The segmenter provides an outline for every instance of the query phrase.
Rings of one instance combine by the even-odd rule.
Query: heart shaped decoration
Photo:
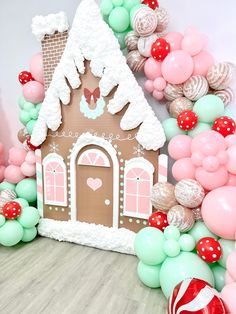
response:
[[[102,180],[99,178],[88,178],[87,181],[87,185],[94,191],[98,190],[101,186],[102,188]]]

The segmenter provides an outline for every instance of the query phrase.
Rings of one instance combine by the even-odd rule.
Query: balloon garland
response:
[[[210,312],[220,313],[236,312],[235,294],[236,290],[236,275],[234,270],[236,261],[235,245],[236,235],[236,214],[234,196],[236,192],[236,135],[235,137],[236,125],[227,106],[234,100],[234,93],[231,87],[235,74],[235,66],[229,62],[215,62],[214,56],[207,50],[208,38],[193,27],[187,28],[184,33],[167,30],[169,19],[167,11],[155,0],[133,1],[132,7],[126,5],[132,1],[103,0],[101,6],[104,18],[114,31],[123,49],[127,48],[126,56],[127,62],[133,72],[144,72],[146,79],[144,87],[156,100],[166,104],[170,117],[162,123],[167,138],[169,155],[175,160],[172,170],[172,174],[177,183],[161,182],[154,185],[151,197],[152,203],[156,211],[149,217],[149,227],[142,229],[137,235],[135,241],[135,251],[140,261],[137,270],[139,279],[147,286],[153,288],[161,288],[165,296],[169,299],[169,313],[205,313],[206,309]],[[223,291],[220,295],[217,291]]]

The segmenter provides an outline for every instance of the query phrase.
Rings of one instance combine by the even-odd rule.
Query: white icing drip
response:
[[[88,246],[95,247],[100,249],[114,251],[122,253],[130,254],[134,255],[134,239],[136,234],[128,229],[122,228],[121,229],[115,228],[111,228],[100,225],[90,224],[84,222],[74,221],[58,221],[50,219],[41,219],[38,226],[38,231],[40,235],[58,240],[59,241],[64,241],[71,242]]]
[[[44,37],[46,35],[51,35],[55,33],[56,31],[61,32],[68,30],[69,26],[67,18],[65,12],[60,12],[56,14],[50,14],[46,16],[41,16],[41,15],[33,17],[31,28],[32,26],[32,32],[36,37],[38,41],[41,41]]]
[[[109,112],[113,114],[121,110],[126,104],[130,103],[128,108],[121,121],[121,128],[124,130],[130,130],[141,125],[137,135],[137,139],[144,148],[150,150],[156,150],[163,146],[165,142],[165,137],[163,128],[145,98],[142,90],[128,66],[125,58],[120,50],[119,44],[112,31],[103,20],[98,5],[92,0],[83,0],[78,7],[66,47],[60,62],[55,71],[52,81],[48,90],[40,112],[40,118],[35,125],[31,140],[34,145],[40,145],[47,135],[42,133],[42,125],[46,123],[47,126],[54,131],[57,130],[61,123],[61,109],[59,103],[59,99],[64,104],[69,104],[70,100],[70,90],[66,83],[65,77],[67,78],[72,88],[77,88],[81,85],[77,71],[82,74],[84,73],[84,59],[89,60],[92,73],[96,76],[101,77],[99,84],[102,96],[107,96],[114,87],[119,85],[113,99],[109,102],[108,107]]]

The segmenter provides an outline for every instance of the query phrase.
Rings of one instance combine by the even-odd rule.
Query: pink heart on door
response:
[[[87,185],[94,191],[98,190],[102,185],[102,180],[98,178],[88,178],[87,181]]]

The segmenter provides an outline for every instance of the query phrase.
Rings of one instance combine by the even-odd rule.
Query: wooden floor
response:
[[[87,314],[121,314],[125,313],[138,314],[166,314],[166,301],[159,289],[150,289],[141,284],[138,279],[136,273],[137,257],[99,250],[68,243],[62,243],[45,238],[38,238],[34,241],[26,245],[21,244],[13,248],[0,247],[0,314],[35,314],[40,313],[59,314],[63,313],[74,314],[80,313]]]

